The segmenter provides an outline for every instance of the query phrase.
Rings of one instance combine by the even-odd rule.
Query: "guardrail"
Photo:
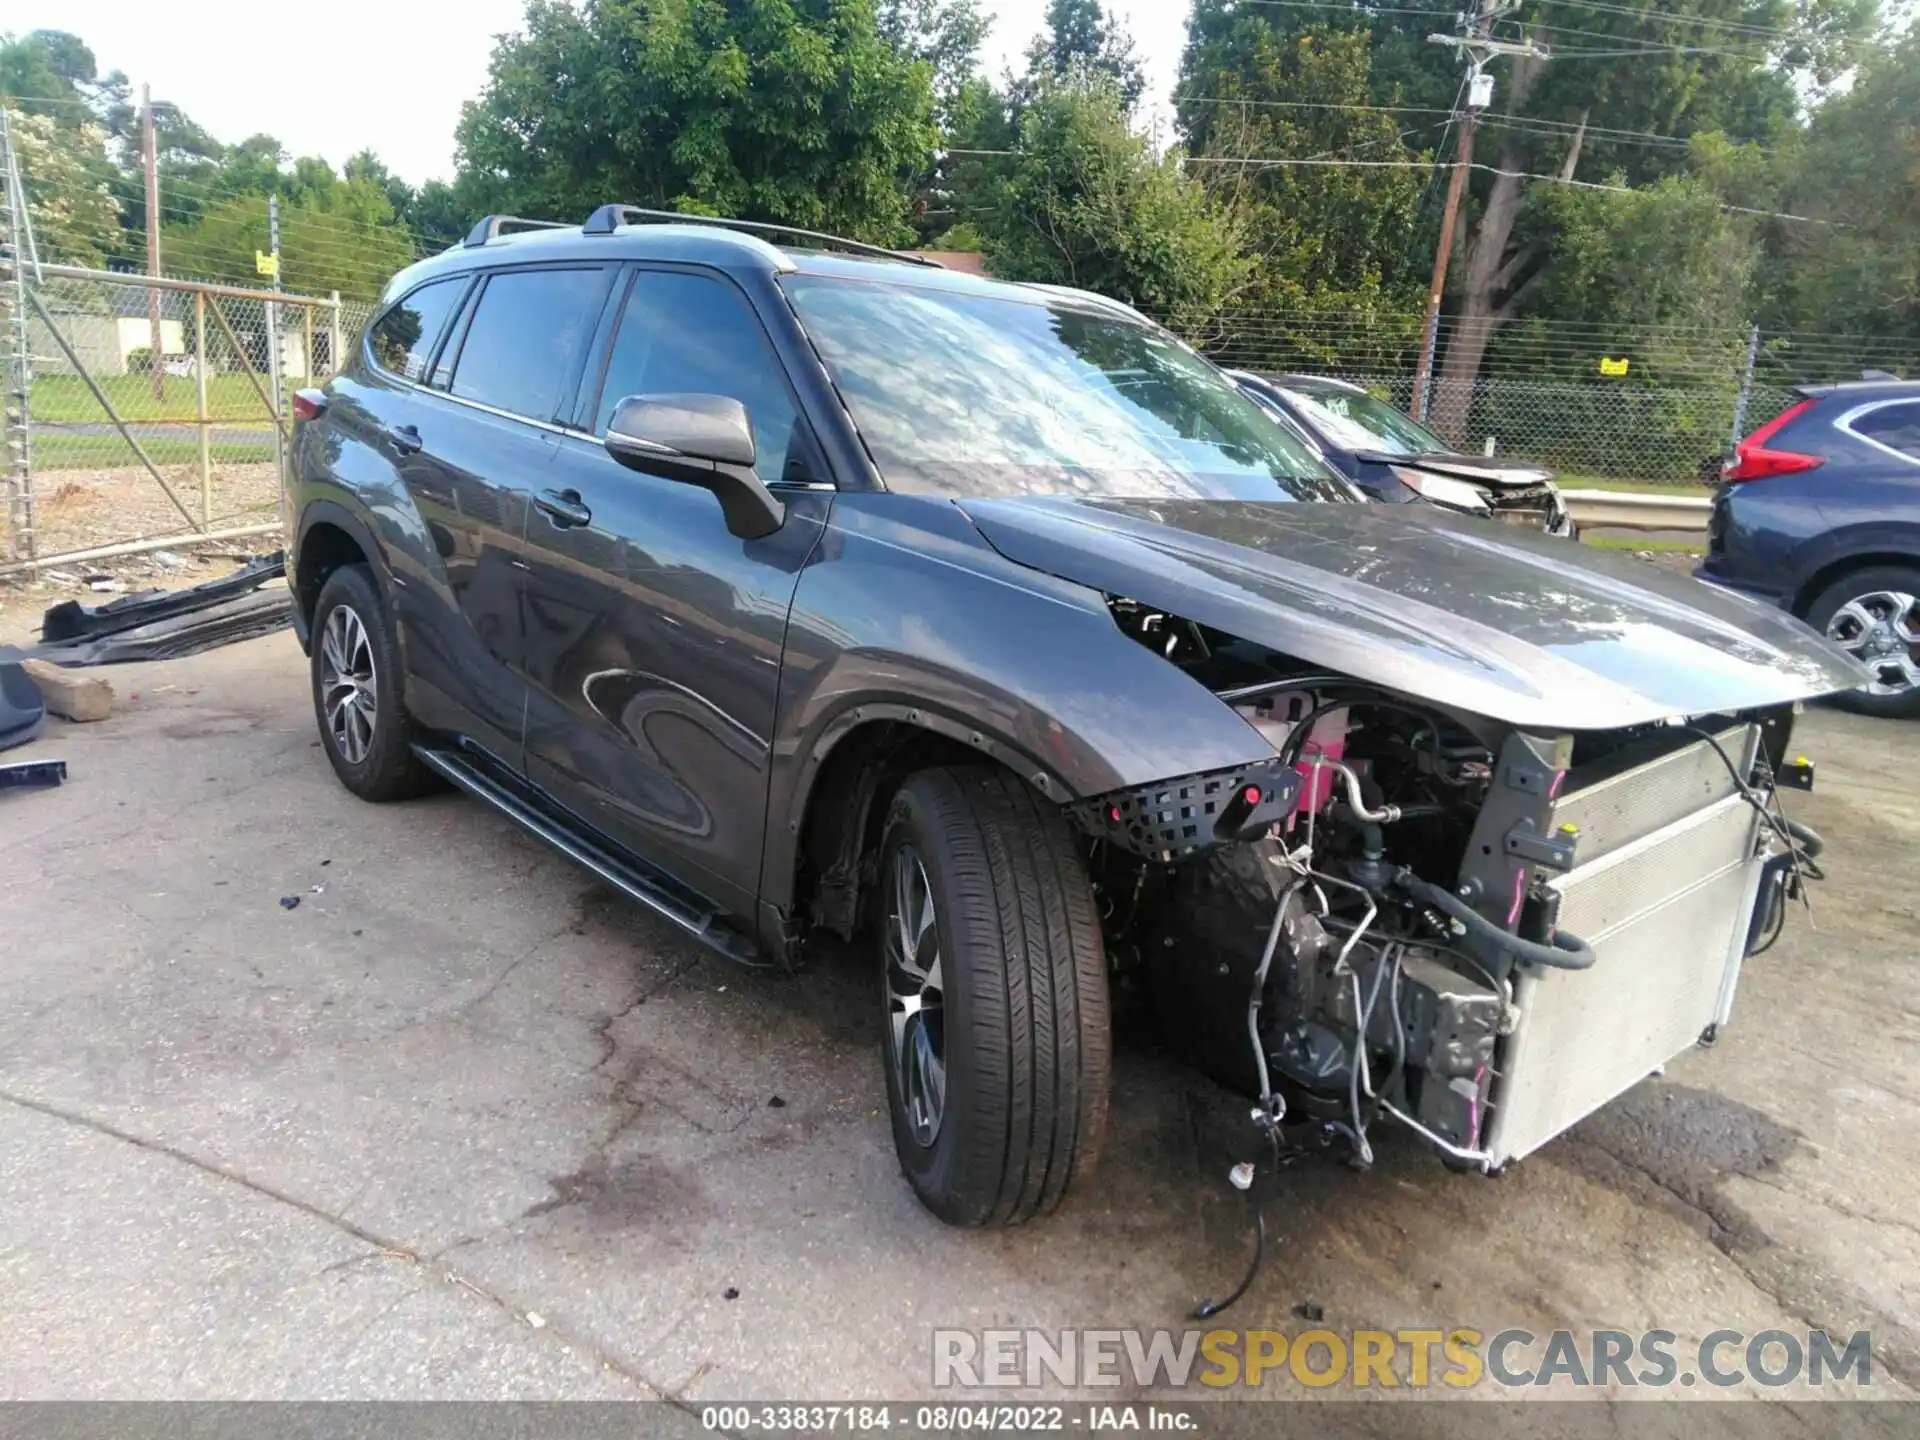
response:
[[[1576,521],[1584,528],[1623,529],[1655,531],[1680,530],[1705,532],[1713,502],[1706,497],[1687,495],[1663,495],[1602,490],[1570,489],[1562,492]]]

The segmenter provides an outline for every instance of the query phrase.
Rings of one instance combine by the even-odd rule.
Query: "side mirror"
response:
[[[761,539],[776,532],[784,523],[785,508],[755,473],[756,450],[747,409],[738,399],[708,394],[633,395],[618,402],[602,442],[610,455],[628,468],[710,490],[719,501],[730,533],[746,540]]]

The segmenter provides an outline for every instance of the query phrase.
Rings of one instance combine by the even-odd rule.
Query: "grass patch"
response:
[[[150,375],[100,376],[98,383],[122,419],[131,422],[194,422],[197,418],[197,386],[191,377],[165,376],[163,395],[156,395]],[[30,391],[30,411],[33,419],[49,423],[110,423],[110,419],[79,376],[62,375],[35,378]],[[208,412],[211,419],[266,423],[269,417],[249,377],[243,374],[218,374],[207,378]]]
[[[114,469],[140,466],[139,458],[115,435],[100,437],[42,433],[33,436],[32,460],[35,471],[69,469]],[[261,443],[220,441],[209,444],[209,458],[213,464],[271,463],[275,455],[271,431],[264,431]],[[156,465],[198,465],[199,454],[198,438],[190,435],[183,437],[141,437],[141,445]]]
[[[1596,548],[1634,552],[1705,554],[1707,547],[1704,541],[1698,542],[1675,540],[1654,540],[1625,536],[1583,536],[1580,543]]]

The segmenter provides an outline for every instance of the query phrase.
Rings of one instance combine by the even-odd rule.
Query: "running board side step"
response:
[[[509,789],[457,752],[416,743],[411,748],[423,763],[459,788],[482,801],[607,884],[728,959],[751,968],[769,968],[753,942],[731,926],[718,911],[678,897],[665,877],[653,878],[628,859],[617,858],[595,843],[576,835],[531,802]]]

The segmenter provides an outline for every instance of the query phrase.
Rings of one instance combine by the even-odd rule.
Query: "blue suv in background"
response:
[[[1872,681],[1838,702],[1863,714],[1920,718],[1920,381],[1875,379],[1801,390],[1798,402],[1739,442],[1723,473],[1710,519],[1709,548],[1699,578],[1771,600],[1813,625],[1872,671]]]

